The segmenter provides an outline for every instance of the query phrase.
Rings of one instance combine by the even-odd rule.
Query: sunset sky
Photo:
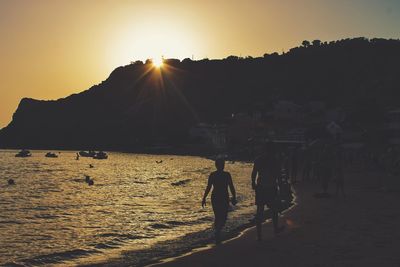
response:
[[[0,128],[8,124],[21,98],[26,97],[41,99],[55,99],[84,90],[106,79],[111,71],[118,66],[127,64],[131,61],[163,56],[167,58],[222,58],[230,55],[261,56],[265,53],[281,52],[298,45],[304,40],[320,39],[324,41],[363,36],[367,37],[400,38],[400,0],[394,0],[238,0],[209,0],[117,1],[89,0],[85,1],[39,0],[0,0]]]

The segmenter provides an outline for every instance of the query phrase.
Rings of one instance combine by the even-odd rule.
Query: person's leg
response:
[[[291,179],[292,183],[296,183],[297,177],[297,164],[295,163],[293,163],[291,175]]]
[[[218,201],[218,205],[215,200],[214,202],[213,209],[215,217],[214,230],[215,228],[215,241],[217,245],[221,243],[222,240],[221,235],[222,230],[226,222],[228,213],[229,203],[227,199],[226,203],[219,203]]]
[[[220,211],[218,210],[218,206],[215,200],[213,198],[212,201],[212,206],[214,214],[214,232],[216,245],[220,243],[220,233],[221,229],[220,224],[221,224]]]
[[[278,211],[274,208],[271,209],[272,213],[272,220],[273,224],[274,232],[277,232],[278,228]]]
[[[304,166],[303,173],[303,178],[302,176],[303,181],[306,181],[308,177],[307,178],[308,174],[307,175],[308,171],[308,167],[307,162]]]
[[[216,245],[222,244],[221,243],[221,229],[219,228],[215,228],[215,241]]]
[[[302,181],[305,181],[306,179],[306,175],[307,167],[306,163],[304,163],[302,173]]]
[[[256,220],[257,236],[257,240],[260,241],[262,240],[262,223],[264,215],[264,205],[262,205],[258,204],[257,207]]]
[[[221,240],[221,232],[223,225],[222,221],[223,221],[222,215],[220,211],[219,211],[215,213],[215,221],[214,225],[215,235],[215,240],[216,244],[220,244]]]
[[[282,225],[283,226],[279,226],[278,221],[279,212],[276,210],[272,210],[272,216],[274,231],[275,234],[277,234],[283,231],[284,231],[285,227]]]
[[[280,232],[285,228],[283,226],[279,228],[278,215],[279,217],[280,205],[280,201],[276,191],[275,193],[275,197],[272,198],[274,199],[267,204],[268,208],[270,209],[272,213],[272,217],[273,229],[274,233],[276,234]],[[271,193],[272,195],[272,192]]]

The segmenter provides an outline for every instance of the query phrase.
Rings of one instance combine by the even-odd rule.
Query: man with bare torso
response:
[[[252,188],[255,190],[257,210],[256,216],[257,236],[257,240],[262,240],[262,224],[264,217],[264,206],[267,205],[267,207],[271,209],[274,232],[277,233],[281,232],[284,228],[278,226],[279,199],[278,194],[278,179],[280,179],[281,171],[281,161],[276,152],[275,145],[272,143],[267,143],[264,148],[264,152],[260,157],[256,158],[251,176],[252,180]]]

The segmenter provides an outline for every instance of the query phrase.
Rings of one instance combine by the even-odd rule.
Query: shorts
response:
[[[212,195],[211,200],[213,211],[215,216],[214,223],[215,228],[219,230],[225,225],[227,218],[228,211],[229,207],[229,196],[215,197],[217,196]]]
[[[266,205],[270,208],[271,208],[275,207],[278,201],[278,195],[277,188],[275,187],[268,187],[257,185],[255,192],[255,199],[256,205]]]

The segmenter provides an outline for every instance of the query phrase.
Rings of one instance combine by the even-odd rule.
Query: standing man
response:
[[[284,227],[278,227],[279,198],[278,197],[278,179],[280,179],[281,173],[281,161],[277,153],[275,146],[272,142],[265,143],[263,154],[255,160],[251,177],[252,179],[252,188],[255,190],[257,210],[256,216],[257,240],[262,241],[262,224],[264,217],[264,206],[267,205],[267,207],[271,209],[274,232],[278,233],[282,231]]]
[[[291,159],[291,164],[290,179],[292,183],[293,184],[297,182],[297,179],[298,163],[299,150],[297,145],[293,150],[292,152]]]

